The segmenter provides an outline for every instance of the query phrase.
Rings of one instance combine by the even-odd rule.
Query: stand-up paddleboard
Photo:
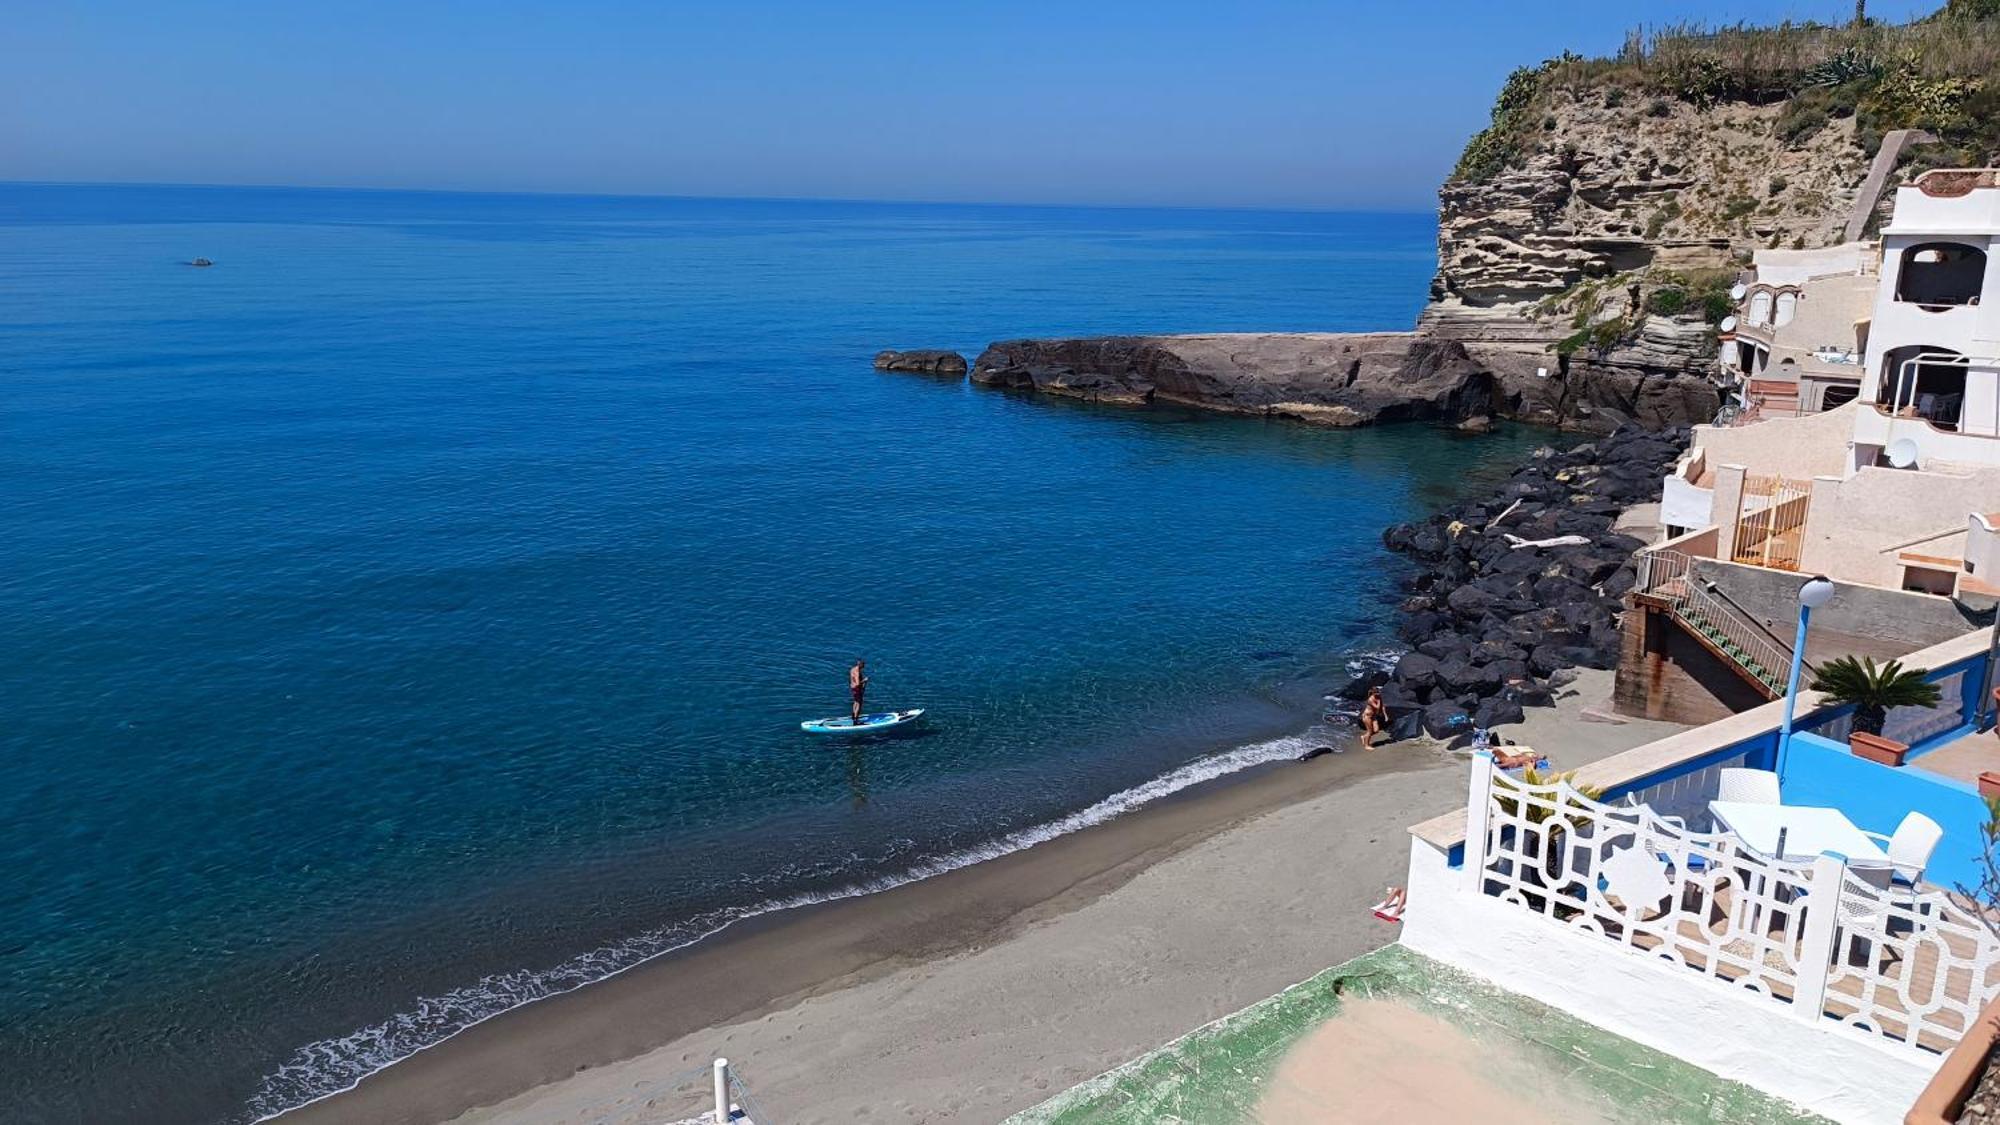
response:
[[[800,724],[802,730],[808,733],[828,735],[854,735],[880,732],[910,725],[920,721],[925,712],[922,708],[892,712],[863,714],[858,721],[846,716],[841,716],[805,721]]]

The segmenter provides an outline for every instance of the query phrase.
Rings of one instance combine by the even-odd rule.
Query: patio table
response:
[[[1741,839],[1747,847],[1766,856],[1786,862],[1806,863],[1829,851],[1845,855],[1850,863],[1869,865],[1887,865],[1888,855],[1836,808],[1712,800],[1708,807],[1718,823]],[[1778,855],[1778,842],[1781,829],[1785,840],[1784,855]]]

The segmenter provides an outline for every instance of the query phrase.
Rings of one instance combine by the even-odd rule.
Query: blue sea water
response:
[[[1034,843],[1207,777],[1297,753],[1327,683],[1387,635],[1397,570],[1378,533],[1509,467],[1533,433],[1474,442],[1415,426],[1355,431],[1038,400],[869,368],[881,346],[957,346],[1037,333],[1406,328],[1434,266],[1432,217],[0,184],[0,871],[0,1099],[10,1119],[99,1122],[252,1119],[334,1090],[472,1021],[684,943],[748,912],[882,885]],[[868,657],[875,705],[931,708],[924,736],[849,747],[810,741],[798,720],[844,711],[847,662]]]

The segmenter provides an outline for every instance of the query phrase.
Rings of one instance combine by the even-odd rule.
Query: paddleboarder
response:
[[[851,717],[854,725],[859,725],[863,711],[865,691],[868,679],[865,673],[865,659],[858,658],[850,669],[849,676],[852,705]]]

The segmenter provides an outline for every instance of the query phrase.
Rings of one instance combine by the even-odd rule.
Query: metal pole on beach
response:
[[[716,1058],[713,1063],[714,1114],[714,1125],[729,1125],[731,1118],[730,1109],[728,1060],[724,1058]]]

